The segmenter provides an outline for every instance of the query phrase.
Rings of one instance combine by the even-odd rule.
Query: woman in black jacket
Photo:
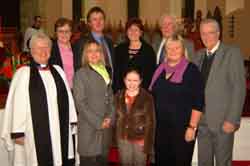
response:
[[[49,60],[50,65],[51,64],[56,64],[62,67],[66,75],[66,77],[71,88],[72,88],[72,84],[73,76],[76,71],[80,67],[78,61],[79,61],[77,57],[76,56],[75,52],[73,52],[72,46],[70,41],[72,33],[72,24],[71,20],[61,17],[63,18],[60,18],[56,21],[55,26],[56,39],[57,40],[53,41],[51,52],[51,56]]]
[[[149,85],[156,66],[155,65],[155,53],[152,47],[142,39],[143,31],[143,27],[142,22],[140,19],[136,18],[131,18],[126,24],[126,30],[127,40],[124,42],[118,45],[115,49],[115,81],[114,85],[116,90],[122,89],[124,86],[122,77],[127,68],[132,66],[138,68],[142,74],[142,84],[141,86],[146,89],[147,89]]]

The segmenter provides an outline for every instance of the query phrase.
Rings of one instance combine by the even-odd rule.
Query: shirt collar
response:
[[[161,45],[164,45],[166,43],[167,39],[166,38],[162,38]]]
[[[101,37],[102,39],[103,35],[98,34],[94,32],[91,32],[91,33],[95,40],[99,42],[100,44],[101,41]]]
[[[214,47],[209,51],[210,50],[206,50],[207,56],[208,54],[208,52],[211,52],[209,53],[214,54],[217,49],[218,49],[220,44],[220,40],[218,40],[218,41]]]

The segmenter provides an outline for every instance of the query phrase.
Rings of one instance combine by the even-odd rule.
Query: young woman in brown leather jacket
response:
[[[140,87],[142,79],[140,72],[134,68],[129,68],[125,73],[124,77],[125,89],[121,90],[116,94],[115,101],[117,119],[116,122],[116,137],[118,145],[119,153],[121,162],[123,166],[146,166],[147,157],[151,154],[153,146],[154,138],[155,120],[153,99],[151,95],[147,91]]]

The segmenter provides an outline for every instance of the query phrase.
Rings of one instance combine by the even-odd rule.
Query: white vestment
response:
[[[26,66],[20,68],[15,74],[11,83],[6,105],[4,112],[3,125],[1,136],[5,143],[6,147],[9,152],[13,152],[13,156],[12,161],[14,166],[38,166],[37,159],[33,129],[32,119],[31,114],[29,90],[30,71],[30,67]],[[52,146],[53,158],[54,166],[61,166],[62,164],[60,131],[59,118],[57,99],[57,95],[56,86],[52,75],[49,70],[39,70],[45,89],[47,96],[48,113],[49,119],[50,133]],[[69,159],[74,158],[74,153],[73,142],[72,138],[73,130],[76,131],[75,126],[72,126],[71,123],[77,123],[77,116],[71,91],[67,83],[65,75],[62,69],[58,66],[54,65],[55,68],[58,72],[62,78],[65,84],[68,93],[69,107],[69,124],[68,157]],[[11,137],[11,133],[24,133],[24,146],[15,144]]]

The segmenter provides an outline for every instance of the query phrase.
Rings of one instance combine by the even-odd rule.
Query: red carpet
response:
[[[117,148],[114,148],[114,147],[110,149],[109,158],[109,162],[114,163],[119,163],[119,158]],[[248,161],[233,161],[233,166],[250,166],[250,160]]]
[[[250,166],[250,160],[248,161],[233,161],[233,166]],[[250,154],[249,153],[249,155],[250,155]]]
[[[114,164],[110,164],[113,166],[118,166],[119,160],[118,152],[116,148],[111,148],[109,156],[109,162]],[[248,161],[233,161],[233,166],[250,166],[250,160]]]

